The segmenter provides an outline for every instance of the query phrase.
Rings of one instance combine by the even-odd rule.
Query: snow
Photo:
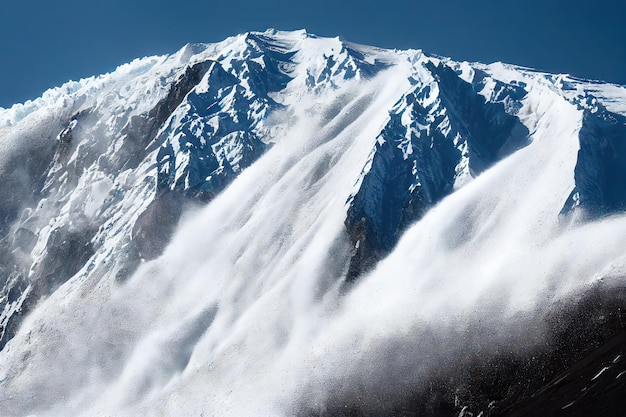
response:
[[[109,193],[114,183],[108,178],[105,177],[101,179],[93,181],[89,188],[89,194],[86,199],[84,211],[86,216],[91,217],[95,215],[97,210],[101,207]]]
[[[592,377],[591,381],[595,381],[597,379],[606,371],[610,369],[610,367],[604,367],[593,377]]]
[[[422,63],[440,61],[416,51],[389,51],[311,36],[304,31],[284,32],[271,30],[259,35],[273,38],[282,50],[294,53],[288,86],[269,96],[283,107],[271,110],[259,105],[250,115],[253,129],[274,145],[212,201],[185,214],[161,257],[144,262],[126,282],[117,282],[137,219],[156,198],[156,154],[164,140],[171,144],[176,156],[174,183],[181,179],[191,160],[175,130],[192,107],[185,101],[171,114],[136,167],[107,171],[129,142],[119,131],[154,107],[191,63],[212,59],[229,72],[249,52],[246,33],[212,45],[188,45],[175,55],[138,59],[109,74],[69,83],[47,92],[40,99],[0,111],[1,147],[10,150],[0,166],[25,147],[47,142],[70,124],[77,143],[68,160],[77,167],[86,156],[98,154],[75,174],[67,172],[54,178],[49,196],[25,214],[38,241],[29,253],[34,266],[45,257],[51,232],[83,215],[97,226],[93,236],[94,254],[78,272],[34,309],[0,355],[0,400],[9,415],[135,416],[140,415],[288,415],[321,408],[330,400],[353,395],[357,386],[374,408],[376,399],[413,389],[474,342],[488,355],[507,344],[529,349],[541,334],[540,318],[554,301],[568,299],[610,265],[612,278],[626,274],[621,248],[626,245],[626,217],[619,215],[589,223],[564,226],[557,216],[573,187],[582,111],[570,101],[572,92],[591,91],[608,107],[624,113],[626,97],[623,87],[546,76],[504,64],[457,64],[462,78],[470,82],[479,68],[498,81],[525,86],[528,93],[517,115],[531,133],[531,143],[472,179],[466,161],[458,166],[456,190],[408,228],[393,251],[344,295],[340,286],[352,249],[345,232],[346,202],[359,188],[371,165],[372,151],[392,113],[404,107],[406,94],[429,86],[419,105],[428,107],[439,98],[438,84]],[[238,166],[242,151],[232,132],[211,146],[233,166]],[[193,126],[195,132],[219,124],[215,117]],[[232,94],[219,102],[224,112],[234,111]],[[481,94],[491,98],[496,82],[488,79]],[[208,77],[202,78],[194,93],[209,92]],[[9,303],[0,317],[9,317],[21,303]],[[242,83],[245,94],[252,95],[250,83]],[[363,62],[345,47],[363,53]],[[403,112],[402,123],[409,126],[409,116]],[[562,90],[565,81],[575,90]],[[50,139],[39,132],[55,132]],[[439,127],[449,134],[449,123]]]

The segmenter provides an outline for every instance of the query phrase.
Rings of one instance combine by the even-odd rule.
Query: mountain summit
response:
[[[626,87],[510,65],[460,62],[414,50],[384,50],[306,33],[270,30],[239,35],[215,44],[189,44],[173,55],[141,58],[104,75],[67,83],[35,100],[0,111],[0,414],[10,416],[266,415],[339,416],[419,415],[424,416],[620,415],[624,408],[626,269]]]

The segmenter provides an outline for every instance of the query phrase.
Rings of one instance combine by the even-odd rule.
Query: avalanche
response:
[[[619,332],[626,265],[626,171],[626,87],[501,64],[460,63],[416,50],[383,50],[305,33],[272,31],[242,34],[216,44],[189,44],[171,56],[140,58],[108,74],[65,84],[36,100],[0,110],[0,196],[0,414],[9,416],[350,415],[504,415],[591,352]],[[591,361],[588,389],[623,370],[619,361],[609,363]],[[556,399],[555,408],[592,406],[574,394]]]

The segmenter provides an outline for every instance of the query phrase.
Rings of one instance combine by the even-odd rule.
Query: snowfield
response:
[[[428,399],[434,382],[480,358],[525,357],[544,347],[551,333],[546,318],[599,285],[616,292],[626,284],[626,243],[626,168],[619,162],[626,157],[626,87],[538,72],[506,64],[461,63],[415,51],[383,50],[305,33],[269,31],[235,36],[217,44],[187,45],[171,56],[140,58],[108,74],[69,83],[44,93],[41,98],[0,111],[0,215],[0,414],[8,416],[258,416],[339,415],[355,409],[363,415],[398,415],[408,398]],[[469,410],[487,413],[491,401],[510,401],[510,397],[473,403],[461,379],[449,377],[450,416]]]

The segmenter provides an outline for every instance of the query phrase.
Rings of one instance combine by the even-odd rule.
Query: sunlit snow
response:
[[[460,77],[471,82],[476,67],[502,83],[524,83],[527,93],[517,114],[530,133],[529,144],[471,179],[466,159],[457,168],[455,190],[405,231],[392,252],[348,289],[342,286],[353,249],[344,229],[348,203],[369,171],[374,147],[394,108],[416,85],[432,87],[418,104],[427,108],[438,98],[440,89],[422,63],[441,61],[416,51],[386,51],[313,36],[300,32],[266,32],[293,55],[293,66],[282,69],[292,78],[285,88],[268,95],[281,107],[255,113],[252,128],[269,147],[261,157],[245,169],[209,203],[188,208],[161,257],[143,261],[131,276],[117,281],[135,222],[155,197],[157,142],[136,165],[106,171],[127,143],[120,133],[136,116],[149,112],[190,64],[212,59],[229,72],[248,51],[245,34],[213,45],[189,45],[172,56],[137,59],[109,74],[69,83],[33,101],[0,111],[0,168],[10,159],[55,138],[78,112],[90,111],[90,118],[71,127],[80,144],[67,159],[92,158],[74,179],[60,176],[51,185],[52,195],[24,211],[37,241],[27,255],[33,272],[46,254],[54,228],[83,219],[96,225],[91,241],[95,251],[81,268],[52,294],[41,299],[0,354],[0,412],[9,415],[65,416],[210,415],[232,416],[291,415],[308,412],[318,413],[338,398],[358,398],[376,410],[378,400],[420,390],[434,370],[454,363],[464,349],[477,349],[486,356],[507,345],[519,351],[532,347],[542,336],[541,318],[554,302],[566,299],[600,279],[625,275],[626,217],[618,215],[586,223],[558,216],[573,187],[582,112],[571,100],[573,91],[592,91],[610,111],[626,113],[624,87],[572,80],[572,90],[560,91],[564,81],[503,64],[458,64]],[[242,148],[227,135],[215,148],[237,169]],[[177,149],[174,182],[184,177],[191,156]],[[190,107],[184,102],[165,123],[175,127]],[[182,142],[165,128],[156,136],[177,146]],[[491,98],[496,81],[489,80],[480,94]],[[255,94],[248,80],[240,86],[245,97]],[[208,93],[207,78],[203,78],[194,93]],[[218,130],[216,118],[197,128]],[[219,103],[228,110],[233,95]],[[441,126],[446,136],[451,130],[448,121]]]

